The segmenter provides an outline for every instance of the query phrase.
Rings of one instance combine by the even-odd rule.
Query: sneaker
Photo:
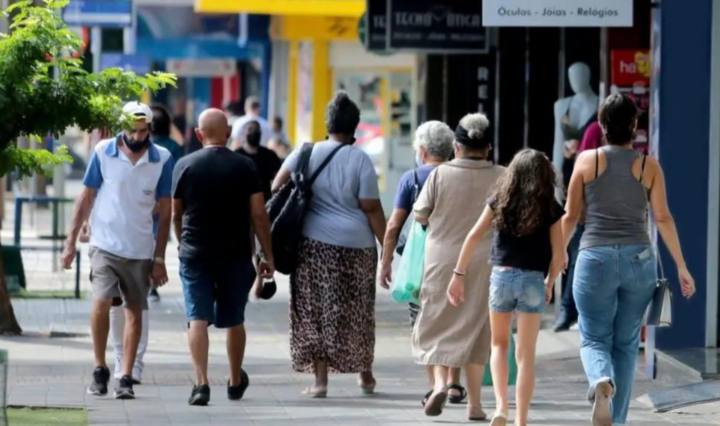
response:
[[[93,373],[93,383],[88,387],[87,392],[88,394],[98,396],[103,396],[107,395],[108,391],[108,382],[110,378],[110,370],[106,367],[96,367]]]
[[[207,385],[203,385],[197,386],[197,385],[192,388],[191,396],[188,401],[188,404],[192,406],[205,406],[209,404],[210,398],[210,387]]]
[[[161,298],[157,289],[155,288],[153,288],[150,292],[149,296],[148,297],[149,301],[156,303],[160,301]]]
[[[131,376],[125,375],[118,382],[114,395],[115,398],[124,400],[129,399],[135,399],[135,395],[133,389],[133,380]]]
[[[231,386],[228,380],[227,393],[228,399],[235,401],[243,398],[245,392],[250,385],[249,378],[245,370],[241,370],[241,382],[239,385]]]
[[[572,325],[576,323],[578,320],[565,313],[561,313],[553,327],[554,332],[559,333],[557,332],[562,332],[570,330]]]

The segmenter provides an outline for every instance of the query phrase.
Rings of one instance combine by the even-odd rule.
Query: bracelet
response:
[[[462,271],[455,269],[453,272],[456,276],[463,277],[467,274],[466,273]]]

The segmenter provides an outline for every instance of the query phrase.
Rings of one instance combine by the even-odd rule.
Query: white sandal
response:
[[[508,414],[506,413],[496,412],[493,416],[491,421],[490,426],[506,426],[508,421]]]

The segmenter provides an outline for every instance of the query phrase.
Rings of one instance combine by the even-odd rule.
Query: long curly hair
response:
[[[496,230],[506,232],[516,236],[526,236],[531,235],[547,221],[549,212],[555,202],[557,179],[555,170],[546,155],[533,149],[526,149],[519,152],[499,179],[492,194],[493,206],[495,219],[493,225]]]

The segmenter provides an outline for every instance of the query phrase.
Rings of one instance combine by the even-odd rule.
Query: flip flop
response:
[[[430,417],[436,417],[442,414],[443,409],[447,400],[447,392],[442,390],[441,392],[433,393],[430,397],[425,405],[425,414]]]
[[[425,406],[428,400],[429,399],[433,392],[433,390],[429,390],[431,391],[428,391],[422,400],[421,403],[423,407]]]
[[[483,421],[487,420],[487,415],[482,409],[482,407],[472,406],[468,406],[467,409],[467,416],[469,421]]]
[[[372,383],[366,384],[362,384],[359,380],[358,385],[364,395],[373,395],[377,383],[374,379]]]
[[[448,393],[448,399],[449,403],[454,404],[462,404],[468,394],[466,389],[462,386],[457,384],[453,384],[448,387],[448,390],[452,390],[456,391],[460,393],[460,395],[452,395]]]
[[[321,390],[317,390],[317,389],[313,391],[313,386],[308,386],[310,387],[306,387],[303,391],[302,394],[310,398],[317,399],[327,398],[327,389]]]
[[[491,421],[490,426],[506,426],[508,421],[508,414],[499,412],[496,412],[493,416],[492,420]]]

